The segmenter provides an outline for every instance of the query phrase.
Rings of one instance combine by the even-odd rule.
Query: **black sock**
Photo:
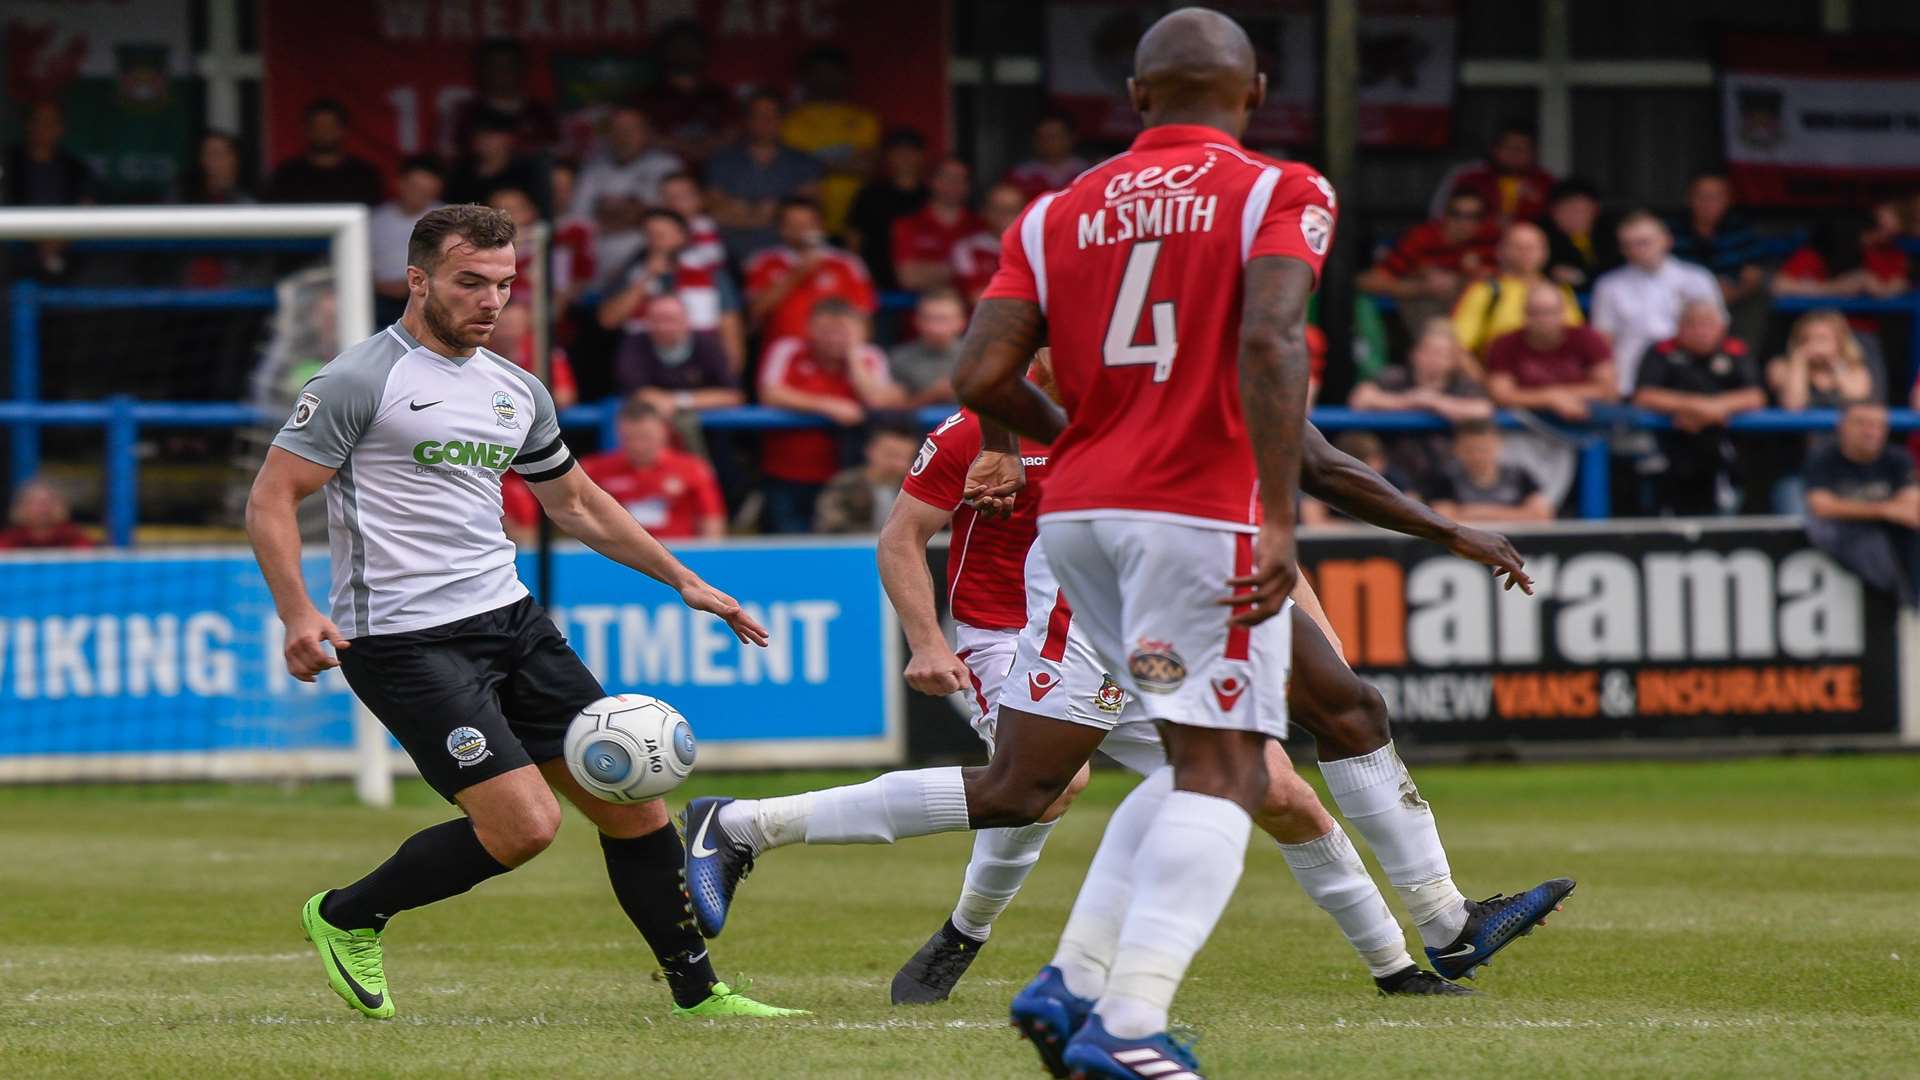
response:
[[[388,919],[400,911],[423,906],[466,892],[486,879],[509,871],[482,846],[469,819],[462,817],[423,830],[409,837],[388,860],[354,884],[330,892],[322,901],[320,914],[330,925],[349,930],[365,928],[383,930]]]
[[[678,833],[670,822],[654,832],[637,838],[619,839],[602,834],[600,838],[611,884],[618,902],[649,945],[660,964],[677,1005],[689,1008],[705,1000],[717,980],[707,954],[707,945],[694,926],[690,904],[683,882],[684,850]]]

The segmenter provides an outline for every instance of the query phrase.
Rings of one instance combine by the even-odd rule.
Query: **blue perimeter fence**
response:
[[[137,517],[138,468],[136,445],[141,429],[231,429],[279,422],[249,405],[229,402],[150,402],[123,395],[93,402],[48,402],[39,400],[42,353],[39,327],[41,310],[112,310],[153,309],[220,310],[269,309],[278,303],[274,289],[51,288],[20,281],[11,286],[12,333],[11,400],[0,401],[0,425],[9,429],[13,481],[16,486],[38,473],[42,427],[97,427],[105,429],[105,525],[111,544],[130,545]],[[1583,519],[1610,517],[1611,493],[1610,435],[1622,429],[1670,430],[1666,416],[1628,406],[1597,406],[1584,424],[1551,423],[1579,447],[1578,504]],[[1446,419],[1424,412],[1363,412],[1341,407],[1314,408],[1311,419],[1324,431],[1364,430],[1385,433],[1445,432],[1451,428]],[[1896,298],[1845,300],[1781,298],[1773,306],[1788,313],[1830,307],[1851,313],[1899,314],[1911,318],[1912,370],[1920,373],[1920,292]],[[775,430],[832,427],[830,422],[813,415],[758,405],[705,412],[701,424],[711,430]],[[1831,432],[1838,418],[1834,410],[1758,410],[1732,418],[1729,430],[1746,434]],[[558,418],[563,429],[597,429],[603,445],[613,446],[618,400],[563,409]],[[1892,409],[1889,422],[1896,433],[1920,430],[1920,411]],[[1532,429],[1541,421],[1502,411],[1495,421],[1505,429]],[[916,418],[929,429],[953,412],[950,406],[921,409]]]

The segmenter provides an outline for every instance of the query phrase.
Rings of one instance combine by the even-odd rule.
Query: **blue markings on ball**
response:
[[[676,723],[671,739],[671,744],[676,756],[683,767],[691,767],[695,761],[696,751],[694,737],[689,723],[683,719]]]
[[[585,770],[597,782],[612,786],[623,784],[630,778],[633,766],[632,758],[627,748],[614,741],[604,739],[594,741],[586,747],[582,756]]]

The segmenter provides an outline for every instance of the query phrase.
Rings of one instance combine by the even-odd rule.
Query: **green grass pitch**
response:
[[[298,928],[298,906],[315,889],[344,882],[387,855],[405,834],[448,815],[428,791],[412,785],[392,812],[356,808],[342,790],[0,791],[0,1076],[139,1076],[1022,1077],[1044,1075],[1005,1023],[1008,998],[1047,958],[1104,820],[1131,780],[1107,772],[1081,800],[952,1003],[904,1012],[885,1003],[891,973],[948,912],[969,846],[967,836],[936,837],[885,848],[787,849],[762,860],[714,953],[724,977],[744,972],[758,997],[815,1010],[811,1020],[754,1024],[673,1021],[644,949],[607,892],[592,832],[574,815],[549,854],[469,895],[395,920],[388,938],[388,968],[400,1016],[387,1024],[358,1019],[333,996]],[[1236,899],[1175,1004],[1175,1020],[1197,1028],[1209,1076],[1918,1076],[1920,1060],[1920,755],[1676,764],[1421,768],[1415,774],[1437,811],[1459,883],[1472,895],[1514,890],[1560,874],[1581,880],[1567,911],[1497,960],[1471,1000],[1381,1000],[1329,919],[1306,903],[1271,845],[1257,841]],[[690,789],[764,795],[856,776],[701,777]]]

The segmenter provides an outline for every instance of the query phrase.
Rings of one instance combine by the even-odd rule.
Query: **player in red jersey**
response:
[[[1002,265],[981,301],[954,375],[961,401],[1019,433],[1054,445],[1053,467],[1041,509],[1040,541],[1092,649],[1161,727],[1173,766],[1136,787],[1111,818],[1053,963],[1014,1000],[1013,1015],[1053,1071],[1129,1077],[1198,1069],[1191,1054],[1165,1034],[1171,998],[1236,888],[1253,819],[1268,786],[1265,740],[1286,734],[1280,702],[1290,653],[1289,619],[1279,619],[1298,578],[1292,532],[1308,388],[1305,309],[1332,237],[1336,203],[1331,187],[1308,167],[1256,159],[1236,142],[1266,89],[1244,30],[1219,13],[1187,8],[1164,17],[1141,38],[1128,91],[1147,128],[1128,150],[1031,204],[1004,239]],[[1053,348],[1059,407],[1020,380],[1021,363],[1043,339]]]
[[[1126,695],[1071,632],[1071,618],[1035,541],[1036,509],[1047,467],[1048,447],[1028,441],[1020,448],[1027,486],[1008,517],[985,516],[962,500],[968,473],[983,445],[979,420],[963,411],[937,427],[924,444],[878,542],[880,573],[913,653],[905,674],[913,689],[938,696],[969,689],[976,707],[972,723],[992,752],[1002,723],[1009,729],[1011,750],[994,761],[997,795],[969,796],[970,807],[982,810],[988,798],[1026,802],[1033,823],[978,831],[960,896],[950,917],[897,973],[889,991],[894,1005],[945,1001],[1028,876],[1056,820],[1086,781],[1086,762],[1096,747],[1143,776],[1167,764],[1164,750],[1151,724],[1127,714]],[[1407,952],[1400,928],[1349,841],[1304,782],[1290,770],[1276,770],[1260,819],[1307,894],[1334,918],[1384,993],[1394,994],[1467,993],[1417,966]],[[956,631],[950,648],[939,625],[924,556],[927,542],[951,523],[947,586]],[[1028,375],[1045,390],[1052,383],[1043,349]],[[1016,661],[1014,652],[1024,637],[1037,663]],[[1067,739],[1035,739],[1061,723]],[[1332,732],[1339,713],[1329,709],[1329,723],[1314,726]],[[1483,550],[1499,547],[1488,533]]]
[[[1265,92],[1249,40],[1229,17],[1186,8],[1162,19],[1140,40],[1129,92],[1148,129],[1127,150],[1032,204],[1006,233],[1001,267],[978,308],[953,379],[963,402],[1027,437],[1051,442],[1055,453],[1040,518],[1040,542],[1091,650],[1160,726],[1173,765],[1135,788],[1112,817],[1052,963],[1013,1001],[1012,1017],[1056,1075],[1115,1076],[1197,1075],[1197,1061],[1165,1032],[1173,994],[1237,885],[1252,819],[1269,787],[1265,740],[1286,734],[1282,694],[1292,650],[1286,609],[1297,578],[1292,527],[1309,382],[1304,310],[1333,235],[1336,197],[1313,169],[1251,156],[1236,141]],[[1043,334],[1053,350],[1060,405],[1039,394],[1018,375]]]

